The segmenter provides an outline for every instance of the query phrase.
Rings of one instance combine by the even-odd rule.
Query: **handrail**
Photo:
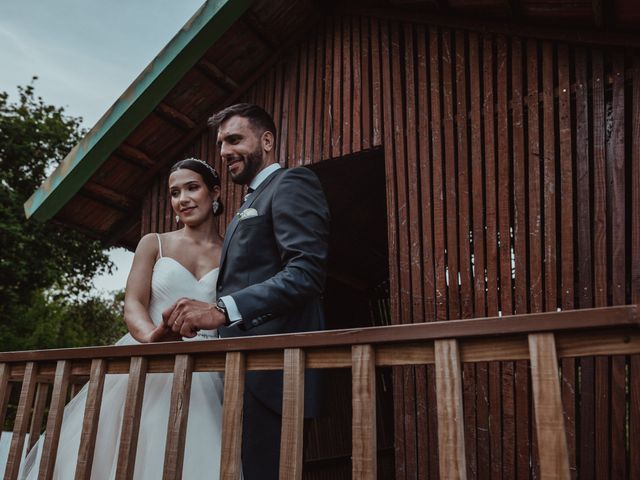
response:
[[[21,382],[22,386],[5,480],[16,479],[30,415],[34,419],[45,411],[41,401],[47,390],[39,388],[41,383],[53,383],[53,399],[50,406],[39,478],[52,478],[66,394],[74,377],[90,377],[75,479],[88,479],[91,471],[103,387],[107,373],[129,373],[118,461],[117,478],[132,479],[146,374],[157,372],[174,372],[164,464],[164,480],[181,478],[192,372],[225,371],[222,438],[221,479],[237,479],[239,475],[244,385],[245,372],[252,370],[280,370],[284,371],[283,415],[280,468],[281,478],[301,479],[302,473],[302,443],[304,374],[305,368],[350,368],[352,372],[352,472],[355,479],[376,479],[376,366],[435,364],[440,478],[466,478],[462,382],[462,362],[469,362],[522,359],[531,361],[531,376],[541,477],[569,479],[567,447],[559,385],[558,358],[593,355],[640,354],[640,320],[636,304],[625,306],[516,316],[244,338],[131,346],[121,346],[0,353],[0,422],[3,418],[11,383]]]
[[[312,332],[219,339],[194,342],[173,342],[139,345],[92,347],[9,352],[0,352],[0,362],[6,363],[37,361],[75,360],[101,358],[128,358],[141,355],[148,357],[182,354],[192,354],[236,351],[281,350],[287,348],[300,348],[346,346],[368,344],[382,344],[392,342],[410,342],[451,338],[476,338],[551,331],[560,332],[604,328],[638,327],[640,323],[637,304],[621,306],[514,315],[510,316],[433,322]]]

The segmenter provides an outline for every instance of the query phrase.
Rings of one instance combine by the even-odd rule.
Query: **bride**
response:
[[[190,158],[177,162],[170,171],[169,186],[172,208],[183,228],[169,233],[145,235],[139,242],[127,282],[125,300],[125,321],[130,332],[115,344],[120,345],[178,340],[178,336],[162,322],[162,312],[183,297],[215,304],[215,292],[222,242],[214,216],[222,213],[219,176],[212,167],[200,160]],[[222,376],[218,373],[193,373],[183,472],[183,480],[197,480],[206,477],[219,478],[222,399]],[[161,479],[173,374],[147,374],[134,475],[135,480],[155,480]],[[108,375],[105,383],[91,478],[100,479],[115,479],[120,431],[128,380],[127,375]],[[54,477],[60,480],[74,479],[87,391],[86,385],[65,408]],[[42,437],[24,460],[21,478],[36,479],[43,441]],[[200,330],[191,340],[204,340],[217,337],[216,331]]]

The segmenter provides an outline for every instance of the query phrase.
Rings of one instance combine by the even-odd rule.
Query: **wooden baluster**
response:
[[[28,362],[25,368],[23,381],[20,398],[15,420],[14,427],[5,473],[4,480],[16,480],[18,476],[26,434],[29,424],[29,418],[35,392],[36,382],[37,366],[32,362]]]
[[[40,437],[41,429],[45,411],[49,388],[49,385],[45,383],[38,383],[36,390],[35,399],[29,434],[27,453],[31,450]]]
[[[438,445],[440,478],[451,479],[466,479],[467,472],[465,454],[464,427],[464,419],[462,399],[462,388],[461,365],[457,341],[449,338],[449,340],[438,340],[434,341],[438,432]]]
[[[61,359],[57,363],[51,403],[48,418],[43,449],[38,476],[39,480],[48,480],[53,478],[55,464],[61,428],[69,385],[71,367],[70,362]]]
[[[279,476],[280,480],[300,480],[302,476],[303,452],[304,396],[305,355],[303,349],[285,349],[284,354],[283,402]]]
[[[352,479],[375,479],[377,474],[376,404],[375,352],[371,345],[354,345],[352,349],[352,403],[353,407],[352,426]]]
[[[224,384],[224,399],[222,425],[221,452],[221,461],[220,476],[221,480],[239,480],[241,471],[242,416],[243,412],[245,369],[245,355],[241,352],[228,352],[226,356]]]
[[[117,466],[116,475],[116,480],[129,480],[133,478],[138,436],[142,407],[147,368],[147,359],[144,357],[132,357],[130,367],[128,385],[123,415]]]
[[[75,475],[75,480],[90,480],[100,413],[106,370],[106,361],[103,359],[93,359],[91,366],[91,371],[83,421],[80,444]]]
[[[184,450],[188,418],[191,386],[193,368],[194,364],[193,357],[189,355],[177,355],[175,359],[172,390],[164,461],[163,480],[178,480],[182,478]]]
[[[9,381],[10,371],[10,367],[5,363],[1,363],[0,366],[0,426],[4,425],[4,422],[8,403],[12,385]]]
[[[569,461],[567,443],[560,390],[558,364],[554,336],[551,332],[540,334],[529,334],[528,339],[531,362],[531,370],[535,415],[536,431],[537,435],[541,478],[548,479],[569,479]]]

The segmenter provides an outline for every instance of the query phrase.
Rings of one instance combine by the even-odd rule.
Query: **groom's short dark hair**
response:
[[[258,105],[246,103],[240,103],[227,107],[208,119],[208,124],[212,129],[217,130],[222,123],[234,116],[239,116],[248,119],[253,127],[257,130],[260,135],[266,131],[270,131],[276,139],[277,132],[275,124],[270,114]]]

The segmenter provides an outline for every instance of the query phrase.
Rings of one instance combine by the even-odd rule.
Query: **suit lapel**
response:
[[[274,172],[262,182],[256,190],[252,193],[250,198],[242,205],[228,226],[226,230],[221,253],[220,268],[220,273],[222,275],[226,258],[226,254],[236,229],[239,223],[239,218],[238,214],[248,208],[250,208],[259,196],[276,177],[286,169],[282,168]]]

